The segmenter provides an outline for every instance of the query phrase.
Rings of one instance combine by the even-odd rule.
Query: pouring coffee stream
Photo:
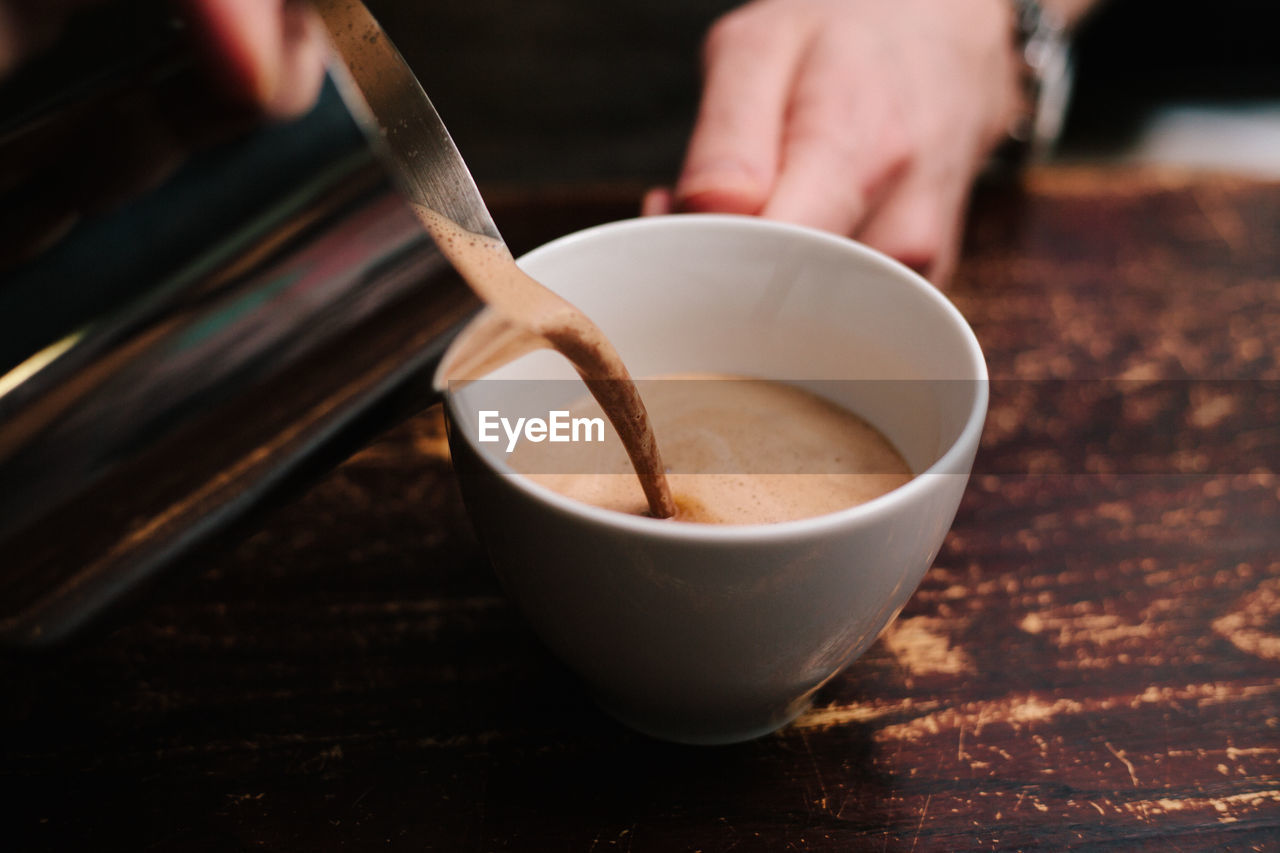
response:
[[[671,519],[677,512],[650,420],[638,391],[618,353],[600,329],[583,312],[521,271],[502,240],[468,232],[434,210],[415,204],[417,216],[461,276],[490,307],[496,319],[473,331],[468,340],[477,342],[475,351],[462,348],[458,357],[442,365],[441,374],[447,378],[472,379],[534,349],[549,347],[570,360],[617,432],[643,489],[651,516]]]
[[[653,516],[666,519],[675,515],[675,506],[643,403],[621,359],[602,332],[582,312],[522,272],[507,249],[462,158],[415,76],[365,6],[352,0],[324,0],[315,4],[350,75],[348,99],[365,104],[414,211],[450,262],[477,295],[501,318],[486,325],[483,335],[473,335],[479,346],[442,375],[473,379],[536,348],[550,347],[568,358],[601,405],[628,451]]]

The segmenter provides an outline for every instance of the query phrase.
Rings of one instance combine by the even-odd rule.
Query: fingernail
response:
[[[642,216],[663,215],[672,212],[673,204],[673,198],[671,190],[665,187],[655,187],[646,192],[642,200],[641,211]]]
[[[762,207],[767,197],[767,188],[759,175],[735,161],[719,161],[682,174],[674,195],[680,206],[695,209],[707,208],[735,212],[755,213]]]
[[[738,161],[726,160],[702,165],[693,170],[685,171],[678,184],[678,190],[682,192],[699,192],[708,189],[737,188],[757,188],[760,184],[759,178]]]

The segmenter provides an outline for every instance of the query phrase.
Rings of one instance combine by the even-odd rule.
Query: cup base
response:
[[[721,728],[705,721],[694,723],[676,721],[620,708],[599,695],[592,696],[598,707],[621,724],[639,733],[655,739],[691,746],[721,746],[750,741],[770,734],[788,725],[811,707],[815,688],[762,720],[752,723],[736,721],[732,725]]]

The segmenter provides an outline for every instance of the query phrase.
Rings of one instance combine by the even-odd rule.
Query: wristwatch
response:
[[[1020,87],[1023,104],[1008,133],[1010,139],[1001,152],[1001,158],[1010,157],[1017,162],[1042,159],[1050,153],[1060,134],[1068,105],[1073,75],[1073,69],[1069,37],[1065,26],[1037,0],[1010,0],[1015,16],[1014,39],[1022,63]]]

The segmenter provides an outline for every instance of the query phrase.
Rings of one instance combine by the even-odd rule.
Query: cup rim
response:
[[[483,465],[518,490],[562,514],[617,530],[671,541],[713,543],[742,543],[773,542],[812,537],[860,522],[870,522],[913,500],[930,489],[929,481],[936,476],[969,476],[968,466],[961,461],[979,442],[989,403],[988,369],[981,347],[969,323],[951,301],[934,285],[908,266],[858,241],[808,226],[740,214],[682,213],[629,218],[591,226],[552,240],[516,258],[521,267],[528,261],[613,232],[661,229],[678,222],[681,229],[727,227],[786,233],[851,252],[915,289],[953,321],[975,368],[975,398],[961,431],[939,458],[904,484],[863,503],[818,516],[770,523],[744,524],[716,524],[681,522],[623,513],[574,500],[541,485],[504,464],[499,467],[464,434],[463,439]],[[450,392],[438,371],[433,384],[443,392],[446,409],[453,413],[457,396]]]

